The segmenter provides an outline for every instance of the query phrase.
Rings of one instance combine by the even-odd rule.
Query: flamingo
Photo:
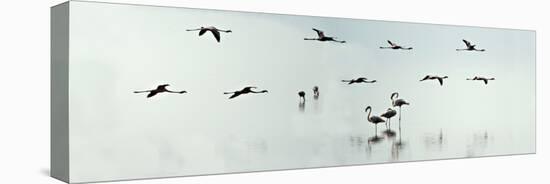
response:
[[[255,93],[266,93],[269,91],[265,90],[259,91],[255,91],[251,90],[254,89],[258,88],[253,86],[250,86],[246,87],[241,90],[236,91],[232,92],[224,92],[224,94],[234,94],[228,98],[231,99],[232,99],[236,97],[244,94]]]
[[[412,47],[408,47],[406,48],[398,45],[394,43],[389,40],[386,41],[388,42],[390,46],[388,47],[380,47],[380,49],[391,49],[398,50],[396,49],[406,50],[410,50],[414,49]]]
[[[441,77],[436,75],[427,75],[422,79],[419,81],[430,80],[438,80],[441,86],[443,85],[443,79],[449,78],[447,77],[449,76],[445,76]]]
[[[320,94],[319,91],[319,87],[318,86],[314,86],[313,89],[314,99],[318,99]]]
[[[138,91],[134,91],[134,93],[148,93],[147,98],[153,97],[159,93],[167,92],[168,93],[176,93],[180,94],[187,93],[187,91],[172,91],[165,88],[170,85],[168,84],[164,84],[162,85],[158,85],[156,89],[150,90]]]
[[[476,76],[473,78],[468,78],[465,80],[480,80],[484,82],[486,86],[488,84],[488,80],[495,80],[495,78],[491,78],[481,77]]]
[[[346,43],[346,41],[340,40],[336,40],[336,37],[331,37],[325,36],[324,32],[315,28],[312,28],[312,30],[313,30],[317,33],[318,37],[316,38],[304,38],[304,40],[315,40],[324,42],[325,41],[331,41],[341,43]]]
[[[342,80],[342,82],[345,82],[349,84],[347,85],[350,85],[356,83],[374,83],[378,81],[374,80],[368,81],[367,78],[363,77],[360,77],[360,78],[348,80]]]
[[[299,91],[298,94],[300,98],[300,103],[305,103],[305,99],[306,101],[305,96],[306,95],[304,91]]]
[[[477,45],[473,45],[468,41],[464,39],[462,41],[465,43],[466,47],[465,49],[456,49],[456,51],[476,51],[483,52],[486,50],[484,49],[476,49],[475,46]]]
[[[388,126],[391,130],[391,118],[395,116],[397,113],[397,111],[391,108],[388,108],[387,111],[380,115],[380,116],[385,118],[387,119],[387,123],[386,125],[388,129]]]
[[[395,92],[391,94],[390,99],[392,102],[392,106],[395,107],[399,107],[399,123],[401,120],[401,109],[403,105],[409,105],[411,104],[403,99],[399,99],[399,93],[397,92]]]
[[[366,110],[364,111],[368,113],[367,118],[367,120],[372,123],[375,124],[375,136],[377,133],[377,124],[380,123],[386,122],[381,118],[381,117],[373,115],[372,117],[371,114],[372,110],[371,106],[369,106],[365,109]]]
[[[185,31],[199,31],[199,36],[201,36],[208,31],[210,31],[213,35],[217,41],[218,42],[220,42],[220,32],[230,33],[233,31],[229,30],[222,30],[217,28],[213,26],[208,26],[210,27],[202,27],[195,29],[188,29]]]

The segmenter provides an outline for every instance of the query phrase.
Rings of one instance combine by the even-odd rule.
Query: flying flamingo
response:
[[[170,85],[168,84],[164,84],[162,85],[158,85],[156,89],[150,90],[138,91],[134,91],[134,93],[148,93],[147,98],[153,97],[159,93],[167,92],[168,93],[176,93],[180,94],[187,93],[186,91],[172,91],[165,88]]]
[[[468,78],[465,80],[480,80],[484,82],[486,86],[488,84],[488,80],[495,80],[495,78],[491,78],[481,77],[476,76],[473,78]]]
[[[468,41],[464,39],[462,41],[465,43],[466,47],[465,49],[456,49],[456,51],[476,51],[483,52],[486,50],[484,49],[476,49],[475,46],[477,45],[473,45]]]
[[[443,79],[449,78],[447,77],[449,76],[444,76],[442,77],[434,75],[427,75],[422,79],[419,81],[430,80],[438,80],[441,86],[443,85]]]
[[[319,87],[317,86],[315,86],[313,87],[314,99],[318,99],[320,94],[319,91]]]
[[[364,111],[368,113],[367,118],[367,120],[372,123],[375,124],[375,136],[377,133],[377,125],[378,123],[382,123],[385,122],[381,117],[373,115],[374,116],[371,116],[371,112],[372,110],[371,106],[369,106],[365,109],[366,110]]]
[[[304,38],[304,40],[315,40],[324,42],[325,41],[331,41],[341,43],[346,43],[346,41],[340,40],[336,40],[336,37],[331,37],[325,36],[324,32],[315,28],[312,28],[312,30],[313,30],[317,33],[318,37],[316,38]]]
[[[368,81],[367,78],[363,77],[360,77],[360,78],[348,80],[342,80],[342,82],[345,82],[349,84],[347,85],[350,85],[356,83],[374,83],[378,81],[374,80]]]
[[[397,111],[391,108],[388,108],[387,111],[380,115],[382,117],[386,118],[387,120],[387,122],[386,127],[391,129],[391,118],[395,116],[397,113]]]
[[[396,49],[406,50],[410,50],[414,49],[412,47],[408,47],[406,48],[398,45],[394,43],[389,40],[386,41],[388,42],[390,46],[388,47],[380,47],[380,49],[391,49],[398,50]]]
[[[304,91],[300,91],[299,93],[298,91],[298,94],[300,98],[300,103],[305,103],[305,99],[306,101],[305,96],[306,95]]]
[[[201,36],[208,31],[210,31],[213,35],[217,41],[218,42],[220,42],[220,32],[230,33],[233,31],[229,30],[222,30],[212,26],[208,27],[201,27],[197,29],[188,29],[185,31],[199,31],[199,36]]]
[[[390,99],[392,102],[392,106],[395,107],[399,107],[399,121],[401,121],[401,107],[404,105],[410,105],[410,103],[409,103],[403,99],[399,99],[399,93],[397,92],[395,92],[391,94]]]
[[[228,98],[231,99],[244,94],[255,93],[265,93],[269,92],[266,90],[258,91],[254,91],[251,89],[255,89],[258,87],[256,87],[250,86],[246,87],[241,90],[236,91],[232,92],[224,92],[224,94],[234,94]]]

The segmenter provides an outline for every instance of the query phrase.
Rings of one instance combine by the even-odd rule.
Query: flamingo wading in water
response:
[[[201,27],[197,29],[188,29],[185,31],[199,31],[199,36],[201,36],[207,32],[208,31],[210,31],[213,35],[217,41],[218,42],[220,42],[221,37],[220,36],[220,32],[230,33],[233,31],[229,30],[222,30],[217,28],[213,26],[209,26],[211,27]]]
[[[399,121],[401,121],[401,109],[403,105],[410,105],[410,103],[409,103],[403,99],[399,99],[399,93],[397,92],[395,92],[391,94],[390,99],[392,102],[392,106],[394,107],[398,107],[399,109]]]
[[[385,122],[381,117],[373,115],[371,116],[372,109],[371,106],[369,106],[365,109],[366,110],[364,111],[368,113],[367,118],[367,120],[372,123],[375,124],[375,135],[377,135],[377,124],[379,123],[383,123]]]
[[[346,43],[346,41],[340,40],[336,40],[336,37],[330,37],[325,35],[324,32],[318,29],[314,28],[311,29],[313,30],[317,33],[318,37],[316,38],[304,38],[304,40],[315,40],[324,42],[325,41],[331,41],[341,43]]]
[[[443,79],[447,79],[448,77],[449,76],[444,76],[442,77],[434,75],[427,75],[422,79],[419,81],[432,80],[438,80],[438,81],[442,87],[443,84]]]
[[[456,51],[476,51],[483,52],[486,50],[484,49],[476,49],[475,46],[477,46],[470,43],[470,42],[464,39],[462,41],[465,43],[466,47],[465,49],[456,49]]]
[[[356,83],[374,83],[378,81],[374,80],[368,81],[368,79],[364,77],[360,77],[360,78],[348,80],[343,80],[341,81],[349,84],[347,85],[350,85]]]
[[[394,43],[389,40],[387,40],[387,41],[390,46],[388,47],[380,47],[380,49],[388,49],[399,50],[397,49],[406,50],[411,50],[414,48],[410,47],[405,47],[398,45]]]
[[[253,86],[249,86],[247,87],[246,87],[241,90],[236,91],[232,92],[224,92],[224,94],[234,94],[230,96],[229,99],[232,99],[239,96],[244,94],[255,93],[265,93],[269,92],[267,90],[257,91],[251,90],[258,88]]]
[[[305,95],[306,95],[304,91],[299,91],[298,94],[300,99],[300,103],[305,103],[306,99],[305,100]]]
[[[187,93],[187,91],[172,91],[167,89],[166,87],[170,85],[168,84],[164,84],[162,85],[158,85],[156,89],[150,90],[138,91],[134,91],[134,93],[148,93],[147,98],[153,97],[159,93],[167,92],[168,93],[176,93],[180,94]]]
[[[319,91],[319,87],[318,86],[314,86],[313,89],[314,99],[318,99],[320,94]]]
[[[495,78],[491,78],[481,77],[476,76],[473,78],[468,78],[465,80],[479,80],[484,82],[485,84],[486,85],[487,85],[489,80],[495,80]]]
[[[397,113],[397,111],[391,108],[388,108],[387,111],[380,115],[382,117],[386,118],[387,120],[386,126],[391,129],[391,118],[395,116]]]

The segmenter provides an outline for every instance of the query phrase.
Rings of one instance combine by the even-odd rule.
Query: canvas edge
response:
[[[68,81],[69,77],[69,32],[70,8],[69,1],[50,7],[50,10],[50,66],[50,176],[61,181],[70,183],[69,154],[69,109],[68,105],[69,99],[69,85]]]

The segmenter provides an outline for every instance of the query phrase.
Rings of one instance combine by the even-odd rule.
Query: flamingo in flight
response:
[[[233,31],[229,30],[222,30],[217,28],[213,26],[208,26],[210,27],[202,27],[195,29],[188,29],[185,31],[199,31],[199,36],[201,36],[207,32],[208,31],[210,31],[213,35],[217,41],[218,42],[220,42],[220,32],[230,33]]]
[[[345,82],[349,84],[347,85],[350,85],[356,83],[374,83],[378,81],[374,80],[368,81],[368,79],[364,77],[360,77],[360,78],[348,80],[342,80],[342,82]]]
[[[300,103],[305,103],[305,99],[306,101],[305,96],[306,95],[304,91],[299,91],[298,94],[300,99]]]
[[[404,105],[409,105],[411,104],[403,99],[399,99],[399,93],[397,92],[395,92],[391,94],[390,99],[392,102],[392,106],[395,107],[399,107],[399,121],[401,121],[401,107]]]
[[[375,136],[377,133],[377,124],[380,123],[384,123],[385,121],[381,117],[373,115],[371,116],[372,109],[371,106],[369,106],[365,109],[366,110],[364,111],[368,113],[367,118],[367,120],[372,123],[375,124]]]
[[[489,80],[495,80],[495,78],[491,78],[481,77],[476,76],[473,78],[468,78],[465,80],[479,80],[484,82],[485,84],[486,85],[487,85]]]
[[[386,126],[390,128],[391,128],[391,118],[395,116],[397,113],[397,111],[391,108],[388,108],[386,112],[383,113],[379,116],[386,118],[387,120]]]
[[[313,89],[314,99],[318,99],[320,94],[319,91],[319,87],[318,86],[314,86]]]
[[[406,50],[411,50],[414,48],[410,47],[405,47],[398,45],[394,43],[389,40],[386,41],[388,42],[390,46],[388,47],[380,47],[380,49],[390,49],[399,50],[397,49]]]
[[[187,91],[172,91],[165,88],[170,85],[168,84],[164,84],[162,85],[158,85],[156,89],[150,90],[138,91],[134,91],[134,93],[148,93],[147,98],[153,97],[159,93],[167,92],[168,93],[176,93],[180,94],[187,93]]]
[[[318,29],[314,28],[311,29],[313,30],[317,33],[318,37],[316,38],[304,38],[304,40],[315,40],[324,42],[325,41],[331,41],[341,43],[346,43],[346,41],[340,40],[336,40],[336,37],[333,37],[325,36],[324,32]]]
[[[465,49],[456,49],[456,51],[476,51],[483,52],[486,50],[484,49],[476,49],[475,46],[477,46],[470,43],[470,42],[464,39],[462,41],[465,43],[466,47]]]
[[[448,76],[444,76],[442,77],[435,75],[427,75],[422,79],[419,81],[432,80],[438,80],[441,86],[443,85],[443,80],[447,78],[448,78]]]
[[[240,90],[232,92],[224,92],[224,94],[234,94],[230,96],[229,99],[232,99],[239,96],[244,94],[255,93],[265,93],[269,92],[267,90],[257,91],[251,90],[258,88],[253,86],[249,86]]]

